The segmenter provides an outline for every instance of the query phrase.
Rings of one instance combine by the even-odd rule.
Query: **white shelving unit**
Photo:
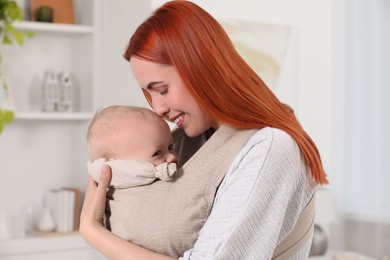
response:
[[[13,224],[17,225],[28,207],[36,205],[39,211],[43,196],[47,190],[63,187],[74,187],[80,189],[82,198],[87,182],[86,163],[88,159],[86,140],[86,133],[89,122],[97,108],[113,104],[147,105],[141,92],[138,88],[136,80],[131,77],[129,65],[122,57],[122,52],[128,42],[131,33],[150,12],[150,1],[139,1],[117,0],[114,5],[111,1],[91,0],[73,0],[75,8],[76,24],[55,24],[24,21],[15,25],[17,29],[35,33],[33,39],[25,39],[24,45],[0,46],[2,61],[1,71],[9,80],[15,103],[16,112],[14,121],[6,126],[0,136],[0,161],[2,182],[0,180],[0,212],[13,220]],[[79,234],[67,236],[33,237],[6,239],[0,240],[0,260],[39,260],[66,259],[81,260],[104,259],[86,244]],[[41,83],[45,71],[51,68],[57,71],[66,70],[72,73],[76,81],[79,93],[75,112],[67,113],[50,113],[41,111]]]
[[[101,103],[100,97],[101,89],[101,61],[100,34],[102,30],[101,0],[74,0],[76,24],[60,24],[25,21],[14,24],[17,30],[34,32],[34,38],[25,40],[23,46],[13,45],[8,46],[0,45],[2,60],[1,72],[8,78],[15,105],[15,121],[5,127],[0,137],[0,153],[2,172],[6,185],[0,186],[3,193],[0,199],[1,212],[17,220],[21,209],[27,205],[42,203],[43,194],[50,189],[62,187],[75,187],[81,190],[85,189],[87,176],[86,172],[87,150],[85,140],[86,131],[89,121]],[[88,246],[76,231],[73,235],[18,238],[0,240],[0,260],[69,259],[102,259],[97,252]],[[49,68],[57,72],[66,71],[71,73],[76,89],[76,103],[74,112],[42,112],[42,85],[44,74]]]
[[[41,112],[17,112],[15,115],[15,119],[18,120],[76,120],[74,121],[81,120],[89,120],[94,116],[90,113],[81,113],[83,112],[75,113],[69,113]]]
[[[105,259],[100,253],[89,247],[89,246],[78,233],[68,234],[69,235],[27,238],[22,239],[0,240],[0,260],[50,260],[54,259],[61,260],[74,259],[72,260],[99,259]]]
[[[15,28],[22,31],[29,31],[34,33],[34,38],[25,40],[23,46],[12,45],[8,46],[0,45],[3,61],[2,71],[7,77],[10,82],[11,89],[14,99],[17,120],[33,119],[44,120],[58,119],[77,120],[90,119],[99,104],[100,81],[98,77],[100,73],[99,36],[100,24],[100,1],[94,0],[78,0],[74,1],[75,8],[76,24],[61,24],[27,21],[15,23]],[[47,115],[41,111],[42,105],[42,85],[45,73],[49,68],[58,73],[65,71],[70,72],[74,83],[77,98],[74,112],[70,115],[65,115],[61,113]]]
[[[67,34],[72,35],[90,34],[93,33],[93,26],[73,24],[58,24],[39,22],[25,21],[21,21],[23,22],[18,22],[14,24],[14,27],[19,30],[26,31],[41,33]]]

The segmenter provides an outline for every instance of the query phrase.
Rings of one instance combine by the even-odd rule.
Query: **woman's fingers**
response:
[[[105,201],[106,197],[106,191],[111,179],[111,168],[107,165],[103,165],[101,174],[100,175],[99,180],[99,184],[97,187],[96,195],[96,199]]]
[[[97,187],[97,183],[95,182],[91,176],[88,176],[88,180],[87,187],[85,195],[85,199],[84,205],[87,202],[91,201],[91,200],[96,192]]]
[[[96,183],[90,175],[88,178],[88,183],[84,201],[81,217],[81,225],[84,225],[85,228],[87,228],[89,224],[97,223],[101,224],[103,219],[105,209],[106,195],[106,191],[111,179],[111,170],[109,166],[105,165],[102,170],[102,172],[99,180],[99,184]]]
[[[94,190],[94,195],[92,199],[91,204],[93,215],[93,219],[101,224],[104,216],[105,207],[106,203],[106,196],[107,188],[110,182],[111,178],[111,170],[109,166],[105,165],[104,165],[99,179],[99,183],[95,189]]]

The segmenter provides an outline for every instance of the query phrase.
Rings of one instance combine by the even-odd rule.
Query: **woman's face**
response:
[[[211,127],[216,129],[219,126],[209,116],[197,103],[184,84],[174,67],[143,60],[133,57],[130,60],[131,69],[139,85],[150,94],[152,107],[158,115],[174,123],[179,127],[182,127],[188,136],[193,137],[202,133]]]

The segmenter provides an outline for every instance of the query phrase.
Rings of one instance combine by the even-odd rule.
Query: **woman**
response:
[[[198,239],[192,248],[185,252],[181,259],[276,259],[284,249],[285,242],[294,238],[298,225],[311,226],[312,218],[304,218],[305,208],[311,203],[317,184],[328,184],[317,148],[295,117],[292,109],[279,101],[276,97],[236,51],[225,32],[215,19],[197,5],[187,1],[173,1],[165,4],[154,12],[134,33],[124,56],[129,60],[132,71],[154,111],[163,118],[175,123],[190,137],[207,136],[215,132],[197,154],[202,154],[204,147],[225,128],[234,129],[238,134],[253,130],[232,161],[221,160],[228,168],[218,189],[210,215],[200,232]],[[106,166],[98,186],[90,178],[83,210],[80,229],[86,241],[111,259],[172,259],[137,246],[114,236],[102,226],[106,188],[110,178],[110,170]],[[288,259],[307,259],[311,243],[311,228],[306,231],[288,254]]]

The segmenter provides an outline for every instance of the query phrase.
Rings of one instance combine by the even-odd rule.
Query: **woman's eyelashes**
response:
[[[161,95],[166,95],[168,92],[168,86],[166,84],[162,83],[161,84],[155,85],[154,84],[153,89]]]
[[[162,95],[162,96],[167,94],[168,93],[168,89],[166,87],[164,90],[160,91],[160,95]]]
[[[174,151],[175,149],[174,150],[174,145],[172,144],[171,143],[168,147],[169,152],[170,151]]]

